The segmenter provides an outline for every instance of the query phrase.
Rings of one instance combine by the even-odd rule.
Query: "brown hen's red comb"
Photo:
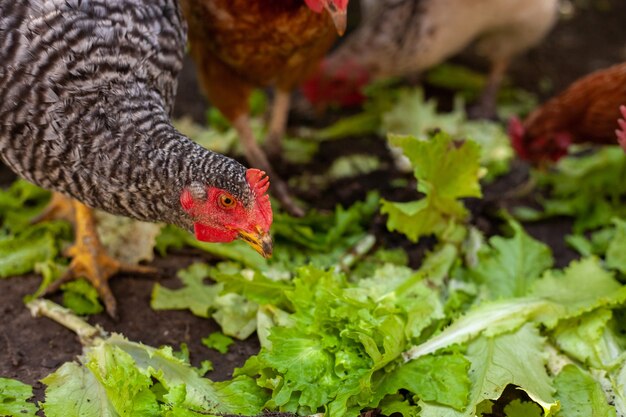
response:
[[[626,152],[626,106],[622,105],[621,107],[620,105],[620,111],[623,117],[623,118],[618,119],[618,123],[620,128],[616,130],[616,132],[617,138],[619,143]]]

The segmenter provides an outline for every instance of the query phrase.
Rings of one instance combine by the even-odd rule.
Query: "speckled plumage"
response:
[[[245,177],[246,168],[231,159],[202,148],[175,130],[169,120],[186,41],[186,28],[176,0],[0,0],[0,153],[3,161],[19,175],[45,188],[69,195],[93,207],[147,221],[163,221],[191,229],[192,221],[180,206],[179,197],[184,187],[201,192],[203,185],[224,188],[246,204],[252,204],[252,193]]]

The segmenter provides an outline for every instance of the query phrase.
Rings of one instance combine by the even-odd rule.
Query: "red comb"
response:
[[[626,106],[623,105],[619,107],[623,118],[618,119],[618,123],[619,127],[616,131],[617,138],[619,143],[626,152]]]
[[[513,117],[509,122],[507,131],[510,138],[512,146],[519,157],[526,160],[530,157],[529,156],[528,151],[524,143],[524,138],[525,130],[522,123],[519,118]]]
[[[324,7],[321,1],[319,0],[305,0],[305,2],[310,9],[317,13],[321,13],[323,11],[323,7]]]
[[[257,199],[257,206],[261,216],[264,220],[262,226],[266,232],[268,231],[273,221],[273,214],[269,197],[266,193],[270,185],[269,178],[264,171],[257,169],[251,168],[246,171],[246,179]]]
[[[362,105],[366,98],[362,90],[371,81],[371,77],[366,68],[354,61],[343,61],[338,65],[327,59],[322,61],[316,70],[301,86],[302,92],[309,102],[315,106],[322,108],[331,105],[337,105],[341,107],[353,107]]]
[[[349,0],[334,0],[334,4],[341,10],[345,10],[347,9]]]
[[[246,171],[246,179],[256,196],[259,197],[266,193],[269,187],[269,178],[264,171],[257,169],[251,168]]]

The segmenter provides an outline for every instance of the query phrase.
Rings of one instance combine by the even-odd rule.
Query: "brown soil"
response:
[[[561,21],[545,43],[517,61],[510,72],[513,83],[538,93],[543,97],[561,89],[582,74],[626,59],[624,15],[626,17],[626,2],[619,0],[589,1],[587,9],[580,11],[572,18]],[[154,282],[148,279],[120,276],[112,281],[112,289],[118,300],[120,320],[114,321],[104,315],[93,316],[90,321],[101,325],[108,331],[121,332],[130,339],[155,346],[167,344],[176,347],[183,343],[189,346],[192,363],[198,364],[205,359],[212,360],[216,369],[207,376],[216,380],[228,379],[233,369],[258,350],[258,341],[253,337],[246,341],[236,343],[227,355],[221,355],[203,346],[199,340],[219,328],[214,321],[197,318],[190,313],[173,311],[155,312],[149,306],[150,295]],[[0,280],[0,311],[2,315],[0,338],[0,376],[18,379],[35,386],[37,399],[43,399],[43,387],[39,380],[53,371],[64,362],[75,359],[81,352],[81,347],[74,334],[49,320],[41,318],[32,318],[23,303],[22,297],[34,292],[39,282],[39,277],[30,275]],[[498,207],[512,205],[516,202],[498,200],[505,190],[509,190],[523,181],[527,170],[520,164],[512,173],[486,188],[484,201],[470,203],[476,224],[489,234],[498,233],[499,223],[494,214]],[[368,189],[379,188],[384,194],[392,172],[385,172],[342,183],[321,194],[314,190],[308,195],[301,197],[320,208],[331,208],[337,203],[348,203],[363,197]],[[552,246],[559,267],[566,264],[576,255],[563,244],[563,236],[569,232],[571,224],[567,219],[555,219],[550,221],[527,225],[527,230],[534,236]],[[199,95],[192,66],[187,65],[180,83],[177,109],[178,115],[189,114],[199,121],[204,120],[206,101]],[[177,286],[176,271],[194,261],[205,259],[203,254],[189,250],[155,260],[152,265],[159,268],[167,278],[160,281],[165,286],[173,287]],[[381,139],[372,138],[350,139],[349,150],[359,149],[388,158]],[[323,145],[312,167],[328,166],[328,162],[347,149],[346,141]],[[414,263],[418,259],[420,250],[413,247],[400,237],[386,233],[380,218],[371,226],[388,244],[406,246]],[[0,178],[5,183],[10,176],[0,170]],[[609,9],[597,8],[595,4],[608,5]]]

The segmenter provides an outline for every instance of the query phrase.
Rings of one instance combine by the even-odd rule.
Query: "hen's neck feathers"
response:
[[[181,69],[186,37],[184,23],[175,0],[32,0],[28,1],[0,0],[0,105],[0,151],[3,161],[20,175],[41,186],[68,194],[94,207],[144,220],[169,222],[186,227],[191,227],[178,202],[182,188],[195,181],[231,190],[236,195],[246,193],[245,168],[233,160],[206,150],[177,132],[169,122],[178,73]]]

